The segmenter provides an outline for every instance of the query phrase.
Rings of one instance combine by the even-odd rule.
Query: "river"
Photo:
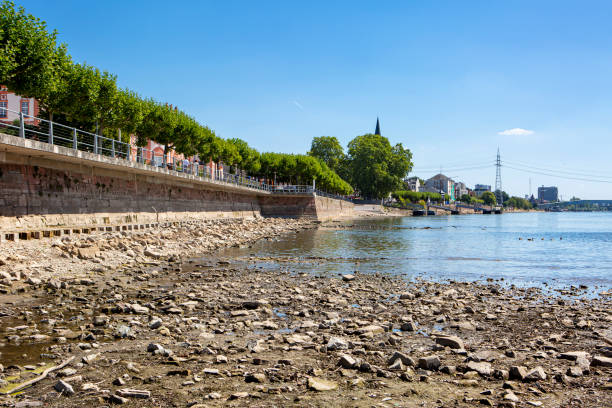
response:
[[[284,237],[276,241],[261,241],[249,248],[228,249],[224,255],[255,263],[257,267],[275,267],[280,265],[288,271],[320,273],[363,273],[388,272],[411,279],[419,277],[435,280],[481,281],[490,278],[519,286],[536,286],[550,290],[559,290],[574,285],[587,285],[591,294],[610,290],[612,286],[612,212],[570,213],[535,213],[505,213],[501,215],[467,215],[365,219],[347,222],[351,228],[322,228]]]

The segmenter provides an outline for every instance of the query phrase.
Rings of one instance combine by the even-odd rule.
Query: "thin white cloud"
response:
[[[534,134],[535,132],[531,130],[528,130],[520,128],[511,128],[513,129],[509,129],[499,132],[498,131],[498,135],[505,136],[528,136]]]
[[[297,101],[294,100],[293,103],[297,108],[303,111],[304,109],[302,105]]]

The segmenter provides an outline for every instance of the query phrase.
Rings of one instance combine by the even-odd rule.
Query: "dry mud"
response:
[[[3,248],[1,261],[0,329],[1,403],[5,406],[83,407],[120,405],[136,407],[298,406],[327,407],[465,407],[488,406],[511,407],[612,407],[612,359],[611,302],[606,293],[593,299],[584,298],[585,288],[570,288],[562,298],[547,296],[537,289],[503,288],[496,282],[481,283],[406,281],[380,273],[338,276],[317,276],[293,273],[286,263],[282,269],[261,269],[253,262],[217,258],[214,251],[224,246],[247,245],[261,239],[271,239],[317,225],[306,221],[284,220],[232,220],[143,233],[113,234],[31,243],[16,243]],[[48,376],[15,394],[14,386],[38,377],[48,367]],[[51,368],[68,361],[60,370]]]

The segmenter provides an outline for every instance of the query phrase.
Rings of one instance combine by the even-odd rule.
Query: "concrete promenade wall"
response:
[[[349,215],[352,204],[327,198],[303,195],[289,196],[272,195],[268,192],[206,180],[160,168],[47,144],[0,133],[0,230],[13,230],[32,229],[59,226],[99,226],[132,223],[146,223],[193,220],[209,218],[273,216],[327,218]]]

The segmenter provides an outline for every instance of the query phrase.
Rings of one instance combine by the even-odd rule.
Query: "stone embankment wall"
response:
[[[57,226],[96,226],[138,223],[151,223],[218,218],[245,218],[265,216],[307,217],[325,219],[333,217],[350,215],[352,204],[326,198],[307,196],[279,196],[238,186],[226,185],[139,164],[60,147],[0,134],[0,230],[30,229]]]
[[[348,217],[353,216],[355,207],[353,203],[341,200],[334,199],[326,197],[317,196],[315,200],[316,214],[319,220],[327,220],[342,217]]]

